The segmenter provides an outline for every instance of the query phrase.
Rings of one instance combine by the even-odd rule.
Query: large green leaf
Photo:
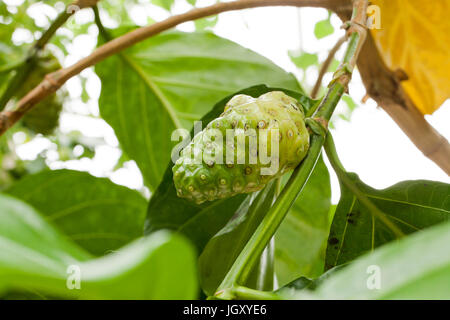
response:
[[[213,295],[229,270],[261,222],[274,200],[275,192],[275,183],[271,182],[268,186],[257,194],[247,198],[242,204],[236,213],[223,229],[220,230],[207,244],[199,259],[200,279],[202,287],[206,294]],[[255,284],[253,280],[253,283],[246,283],[245,285],[253,288]]]
[[[32,208],[23,202],[9,196],[0,194],[0,295],[12,290],[38,291],[46,295],[68,298],[97,299],[191,299],[196,297],[197,291],[195,256],[192,246],[179,236],[162,231],[145,238],[137,240],[116,252],[98,259],[88,260],[92,257],[85,251],[69,241],[66,237],[57,231]],[[66,285],[77,283],[72,281],[77,274],[81,275],[80,282],[80,290]]]
[[[200,254],[207,241],[222,228],[232,216],[243,200],[245,199],[246,195],[240,195],[227,199],[204,203],[199,205],[177,196],[173,181],[172,166],[172,162],[169,162],[161,183],[153,194],[149,204],[146,222],[145,234],[148,234],[154,231],[167,228],[180,231],[190,239],[197,247]],[[201,120],[203,128],[211,121],[220,115],[223,111],[225,105],[233,95],[240,94],[245,94],[256,97],[270,91],[279,90],[283,90],[289,95],[299,100],[307,111],[311,107],[317,102],[312,100],[300,93],[278,88],[270,88],[263,85],[258,85],[242,90],[226,97],[214,105],[210,112],[205,115]],[[193,137],[193,129],[190,136]]]
[[[330,179],[328,171],[321,157],[320,158],[304,189],[292,207],[275,235],[275,269],[279,285],[281,286],[301,276],[312,278],[318,277],[323,272],[326,246],[330,226],[330,222],[329,214],[331,202],[331,194]]]
[[[371,253],[359,258],[345,267],[332,274],[326,279],[320,283],[318,288],[313,292],[288,290],[281,293],[285,298],[312,299],[450,299],[450,251],[448,247],[450,240],[450,223],[446,222],[414,234],[380,248]]]
[[[151,38],[136,45],[117,56],[109,58],[96,66],[96,71],[102,81],[102,89],[99,103],[101,116],[112,126],[125,152],[137,163],[143,174],[146,185],[153,190],[158,186],[170,157],[173,144],[170,140],[173,130],[178,127],[191,128],[193,121],[199,119],[210,110],[211,106],[224,97],[243,88],[262,83],[276,87],[280,87],[297,91],[302,91],[293,75],[287,73],[267,59],[230,41],[221,38],[211,33],[191,33],[169,32]]]
[[[401,182],[384,190],[376,190],[362,183],[356,175],[352,174],[351,178],[362,192],[405,234],[411,233],[444,221],[448,221],[450,217],[450,185],[445,183],[422,180]],[[334,217],[329,236],[326,257],[326,269],[350,261],[364,253],[395,239],[396,234],[367,210],[347,187],[341,185],[341,198]]]
[[[93,254],[100,255],[116,249],[142,235],[147,201],[136,191],[114,184],[108,179],[95,177],[83,172],[67,170],[58,170],[54,171],[46,171],[33,175],[28,176],[16,183],[6,192],[28,203],[44,214],[44,218],[60,228],[68,237]]]
[[[312,279],[302,276],[286,284],[277,290],[275,292],[285,297],[290,298],[294,297],[302,290],[308,289],[309,290],[314,290],[318,287],[332,275],[346,266],[347,265],[342,265],[335,267],[320,275],[319,277]]]

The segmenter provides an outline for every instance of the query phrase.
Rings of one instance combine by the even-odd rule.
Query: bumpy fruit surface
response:
[[[24,126],[36,133],[40,133],[44,135],[51,134],[58,125],[59,121],[59,116],[63,108],[61,100],[57,95],[53,95],[42,102],[38,104],[27,113],[23,118],[22,122]]]
[[[60,90],[59,94],[52,94],[34,107],[23,116],[22,124],[29,129],[36,133],[40,133],[46,135],[51,134],[58,125],[59,121],[59,115],[63,108],[62,101],[63,90]],[[40,83],[46,74],[53,72],[61,68],[61,66],[58,60],[53,54],[48,51],[43,51],[36,62],[35,68],[26,81],[22,85],[20,89],[15,95],[18,100],[30,91]]]
[[[245,95],[236,95],[226,104],[225,109],[221,116],[210,122],[204,130],[198,133],[190,143],[181,152],[181,156],[176,162],[173,168],[174,183],[179,197],[187,198],[199,204],[208,201],[230,197],[239,193],[247,193],[260,190],[271,180],[280,176],[296,167],[303,159],[307,153],[309,146],[309,135],[305,125],[305,118],[302,106],[293,98],[280,91],[273,91],[256,98]]]

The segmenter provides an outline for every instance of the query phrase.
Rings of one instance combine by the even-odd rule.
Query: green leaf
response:
[[[335,72],[338,68],[340,64],[340,61],[334,58],[333,59],[333,60],[330,65],[328,69],[328,72]],[[342,96],[345,97],[345,96],[346,95]]]
[[[376,190],[362,183],[354,173],[352,179],[358,187],[405,235],[431,226],[449,220],[450,216],[450,185],[444,183],[424,180],[404,181],[383,190]],[[373,250],[377,247],[396,239],[396,235],[379,220],[375,218],[347,187],[341,186],[341,197],[331,227],[326,255],[326,269],[333,267],[352,260],[368,251]]]
[[[347,105],[346,109],[340,112],[336,112],[333,116],[332,121],[336,121],[334,119],[339,117],[341,119],[346,121],[350,121],[351,119],[352,114],[354,111],[358,106],[355,102],[351,97],[347,95],[343,95],[341,99]]]
[[[175,0],[152,0],[151,2],[154,4],[159,6],[169,11],[170,11],[173,4],[174,4]]]
[[[221,38],[211,33],[193,33],[167,32],[142,42],[125,51],[119,56],[112,57],[97,65],[96,71],[102,81],[102,89],[99,103],[101,116],[112,126],[124,151],[136,162],[144,177],[145,184],[153,191],[158,186],[170,157],[171,150],[174,143],[169,140],[173,131],[177,127],[191,128],[193,121],[199,119],[210,110],[211,106],[224,97],[241,89],[266,81],[268,85],[285,88],[300,92],[302,91],[293,75],[286,72],[267,59],[230,41]]]
[[[208,240],[222,228],[232,216],[247,195],[240,195],[227,199],[220,200],[213,202],[207,202],[199,205],[177,196],[173,181],[172,167],[173,163],[169,162],[161,183],[153,194],[148,207],[145,232],[147,234],[162,229],[167,229],[178,230],[190,239],[197,247],[200,253]],[[236,92],[216,103],[210,112],[201,119],[203,129],[210,122],[217,117],[223,112],[225,104],[229,101],[231,97],[237,94],[245,94],[256,97],[270,91],[282,90],[287,94],[299,100],[306,110],[306,111],[317,102],[300,93],[278,88],[270,88],[263,85],[259,85]],[[193,137],[193,129],[190,136]]]
[[[246,199],[239,208],[236,213],[223,229],[220,230],[207,244],[199,259],[200,278],[202,288],[207,295],[212,296],[239,255],[255,231],[268,210],[274,201],[275,191],[275,184],[273,181],[257,194],[253,194]],[[254,287],[256,283],[246,283],[246,287]]]
[[[295,299],[299,291],[308,289],[309,290],[314,290],[318,287],[326,280],[332,275],[346,266],[347,265],[340,265],[329,270],[321,275],[320,277],[313,279],[308,278],[303,276],[294,280],[275,291],[279,295],[288,299]]]
[[[97,259],[89,260],[91,257],[88,253],[69,241],[40,216],[33,208],[22,202],[9,196],[0,194],[0,294],[12,291],[37,291],[45,295],[67,298],[92,299],[194,299],[197,293],[197,284],[195,264],[195,256],[192,246],[179,236],[162,231],[145,238],[137,240],[115,253]],[[68,289],[67,285],[75,274],[73,270],[78,270],[81,276],[80,289]]]
[[[343,94],[342,99],[347,105],[350,111],[353,111],[357,106],[357,105],[352,98],[348,95],[344,95]]]
[[[216,14],[215,16],[207,18],[199,19],[195,20],[194,23],[197,31],[200,31],[213,28],[217,23],[218,21],[218,17]]]
[[[329,17],[328,19],[322,20],[318,22],[315,24],[314,33],[317,39],[320,39],[332,34],[333,34],[334,30],[333,26],[332,26]]]
[[[324,268],[325,252],[330,225],[331,221],[329,215],[331,200],[331,191],[329,174],[322,158],[320,158],[304,189],[292,207],[275,235],[275,268],[278,281],[281,286],[301,276],[312,278],[318,277],[322,273]]]
[[[57,170],[55,171],[46,171],[33,175],[27,176],[13,185],[6,192],[28,203],[44,214],[45,220],[55,225],[70,238],[92,254],[99,255],[115,250],[136,238],[142,235],[147,201],[136,191],[114,184],[108,179],[95,177],[83,172],[67,170]]]
[[[333,274],[319,286],[317,290],[312,293],[298,292],[295,298],[326,299],[450,299],[450,251],[448,247],[450,240],[450,223],[446,222],[424,230],[382,247],[356,260],[341,270]],[[379,289],[374,287],[378,276]]]
[[[293,52],[289,52],[289,56],[290,56],[292,62],[299,68],[305,70],[309,67],[318,64],[318,58],[317,54],[312,53],[302,52],[298,54]]]

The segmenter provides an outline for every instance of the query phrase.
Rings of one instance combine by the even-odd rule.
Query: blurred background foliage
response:
[[[98,94],[89,89],[89,85],[96,77],[91,70],[86,70],[72,80],[61,90],[41,103],[17,125],[0,138],[0,190],[5,189],[18,179],[28,174],[37,172],[47,168],[82,168],[75,162],[80,161],[85,164],[95,158],[97,152],[103,148],[113,148],[118,155],[111,166],[96,175],[108,176],[126,166],[136,167],[120,149],[115,137],[106,138],[100,135],[86,133],[66,125],[60,119],[100,121],[98,106]],[[0,98],[4,95],[9,82],[34,53],[33,44],[38,40],[60,13],[70,5],[70,1],[7,0],[0,2]],[[92,10],[86,9],[72,17],[60,28],[45,47],[36,54],[36,61],[22,85],[13,94],[6,104],[6,108],[12,108],[19,99],[42,80],[43,76],[63,66],[68,66],[83,57],[71,54],[73,47],[80,41],[88,42],[88,47],[95,48],[97,42],[91,43],[98,33]],[[151,24],[155,22],[152,11],[156,12],[158,17],[167,16],[173,12],[176,5],[189,9],[199,4],[197,0],[113,0],[99,2],[100,15],[105,26],[109,28]],[[306,52],[299,48],[286,53],[301,72],[302,76],[298,80],[308,92],[311,88],[305,83],[306,74],[316,74],[323,61],[319,57],[319,52]],[[317,22],[313,33],[318,40],[336,32],[330,22],[331,11],[327,18]],[[214,31],[220,17],[214,16],[194,21],[194,28],[198,31]],[[348,107],[335,116],[348,121],[357,104],[347,95],[343,99]],[[328,71],[333,73],[339,64],[335,58]],[[151,6],[151,10],[139,10],[143,5]],[[323,86],[319,91],[318,97],[325,91]],[[148,193],[142,185],[140,188],[148,197]],[[22,148],[29,152],[19,152]]]

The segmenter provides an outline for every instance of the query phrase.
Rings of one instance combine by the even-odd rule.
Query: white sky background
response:
[[[376,188],[383,188],[404,180],[419,179],[437,180],[449,183],[450,178],[432,162],[422,155],[384,111],[377,107],[374,101],[370,100],[365,104],[359,103],[366,92],[356,72],[350,86],[350,94],[359,107],[354,111],[350,122],[339,120],[335,122],[336,129],[332,130],[339,155],[346,169],[357,173],[364,182]],[[270,59],[287,71],[292,72],[301,78],[302,74],[289,59],[287,51],[301,48],[308,52],[319,52],[319,61],[323,62],[329,50],[344,32],[339,29],[341,21],[333,15],[332,23],[336,30],[333,35],[317,40],[313,33],[315,22],[327,18],[327,11],[322,9],[282,7],[271,7],[246,10],[221,14],[214,32],[220,36],[227,38],[259,53]],[[52,168],[68,168],[87,171],[96,176],[108,176],[115,182],[136,189],[142,189],[143,185],[142,177],[134,162],[126,162],[124,168],[111,172],[121,154],[113,131],[103,120],[94,118],[88,114],[98,115],[97,99],[100,93],[101,83],[92,70],[86,70],[82,73],[88,77],[88,91],[93,99],[86,105],[80,101],[81,87],[79,78],[70,79],[67,85],[72,100],[61,120],[62,131],[79,130],[85,135],[104,138],[108,144],[97,147],[95,157],[91,160],[86,158],[79,161],[53,162]],[[87,35],[79,36],[69,48],[70,54],[64,62],[64,67],[91,53],[96,44],[97,29],[94,25]],[[148,16],[158,21],[170,16],[168,12],[158,7],[148,4],[143,0],[144,4],[130,9],[130,14],[137,24],[146,25]],[[450,103],[448,99],[445,104],[431,116],[425,117],[445,138],[450,139]],[[18,153],[22,158],[31,159],[50,143],[46,138],[39,138],[18,148]],[[75,23],[82,23],[87,20],[93,21],[92,11],[84,10],[76,14]],[[317,76],[317,71],[311,68],[307,71],[305,90],[310,90]],[[189,10],[190,6],[184,1],[178,0],[172,12],[179,13]],[[339,188],[335,177],[331,169],[332,178],[333,202],[337,203],[339,196]],[[184,31],[194,31],[193,22],[182,24],[178,29]],[[48,6],[35,8],[34,14],[39,15],[42,10],[49,10]],[[200,0],[199,6],[210,4],[214,1]],[[330,80],[330,74],[324,78],[324,85]],[[338,52],[337,59],[341,57],[344,47]],[[106,26],[115,27],[107,21],[104,21]],[[17,2],[14,0],[5,0],[6,3]],[[16,41],[21,41],[18,35]]]

